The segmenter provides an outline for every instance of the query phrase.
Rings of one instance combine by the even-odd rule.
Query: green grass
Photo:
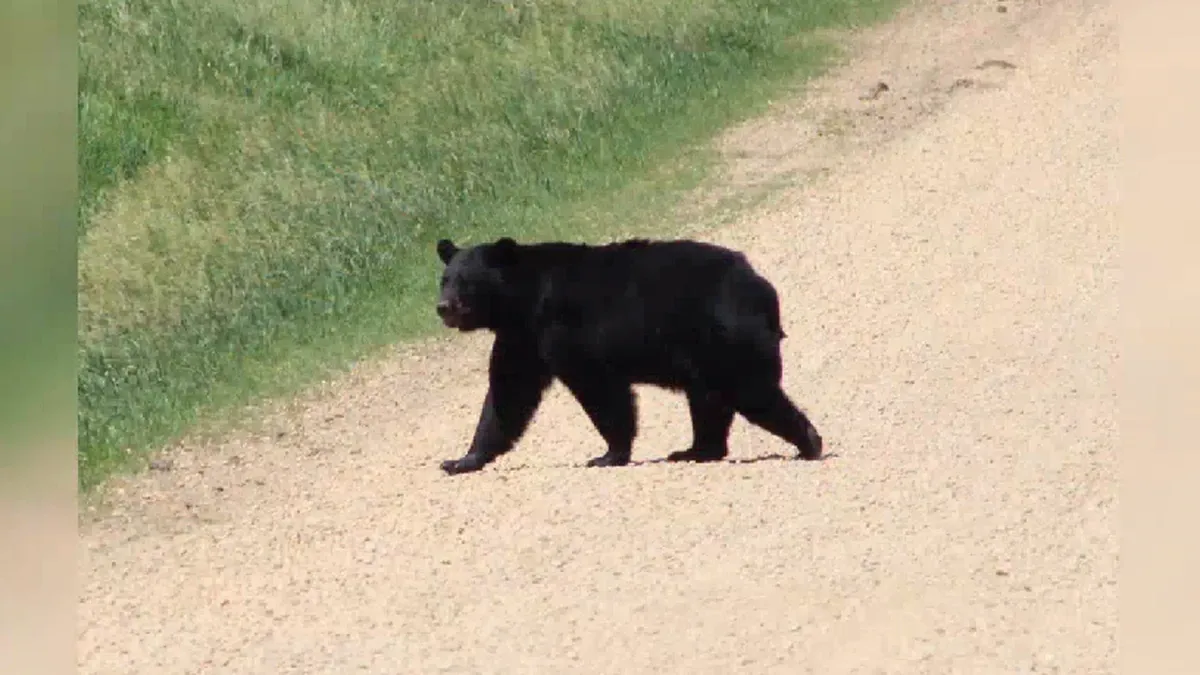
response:
[[[383,345],[436,329],[431,306],[438,265],[432,243],[443,235],[474,242],[499,236],[593,240],[624,234],[664,235],[679,196],[702,179],[712,159],[696,148],[722,126],[755,110],[779,87],[820,69],[832,49],[811,36],[815,29],[846,27],[884,17],[897,0],[566,0],[537,2],[370,0],[81,0],[79,108],[79,477],[84,490],[196,423],[223,415],[258,396],[286,393]]]

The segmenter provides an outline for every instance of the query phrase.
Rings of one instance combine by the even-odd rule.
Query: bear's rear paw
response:
[[[467,455],[459,459],[443,461],[440,466],[443,471],[450,475],[454,475],[472,472],[480,470],[484,466],[484,462],[472,455]]]
[[[726,457],[727,453],[726,449],[705,449],[692,447],[686,450],[673,452],[667,456],[667,462],[695,462],[699,463],[720,461]]]
[[[606,454],[601,456],[590,459],[586,464],[587,467],[613,467],[624,466],[629,463],[629,458],[625,457],[615,456],[611,454]]]
[[[798,448],[799,453],[797,458],[805,460],[818,460],[822,458],[823,448],[823,440],[814,427],[810,426],[807,433],[808,443],[804,446]]]

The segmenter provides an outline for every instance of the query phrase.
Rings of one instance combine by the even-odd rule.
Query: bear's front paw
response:
[[[484,463],[476,457],[472,455],[467,455],[459,459],[442,461],[441,468],[446,474],[453,475],[478,471],[483,467]]]
[[[587,467],[609,467],[624,466],[629,463],[629,458],[616,456],[610,454],[606,454],[601,456],[590,459],[586,464]]]

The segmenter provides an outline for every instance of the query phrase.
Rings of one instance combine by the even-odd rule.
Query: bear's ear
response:
[[[519,246],[511,237],[503,237],[487,248],[486,252],[485,261],[489,266],[496,267],[508,267],[514,265],[518,262]]]
[[[450,261],[459,250],[459,249],[450,239],[442,239],[437,242],[436,248],[438,256],[444,264],[449,264]]]

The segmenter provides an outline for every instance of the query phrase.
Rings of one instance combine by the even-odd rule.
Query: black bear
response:
[[[795,446],[801,459],[820,459],[823,440],[804,413],[796,408],[782,389],[781,324],[778,297],[772,284],[755,272],[744,254],[711,244],[685,240],[665,241],[633,240],[603,245],[552,242],[522,245],[507,237],[491,243],[462,249],[446,238],[437,242],[436,251],[444,266],[436,311],[446,326],[463,332],[484,329],[494,332],[489,368],[489,386],[470,448],[462,458],[444,461],[440,467],[451,475],[479,470],[515,445],[526,429],[551,382],[557,378],[578,401],[608,446],[606,453],[587,462],[587,467],[627,465],[637,429],[633,384],[647,384],[686,393],[694,432],[690,448],[668,454],[668,461],[715,461],[726,457],[728,436],[735,413]]]

